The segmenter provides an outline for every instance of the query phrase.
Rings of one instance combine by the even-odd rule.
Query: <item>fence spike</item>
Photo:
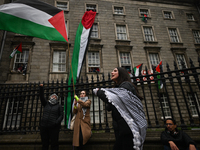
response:
[[[191,58],[189,58],[191,66],[191,68],[195,67]]]
[[[174,66],[175,70],[179,70],[178,69],[177,65],[174,59]]]

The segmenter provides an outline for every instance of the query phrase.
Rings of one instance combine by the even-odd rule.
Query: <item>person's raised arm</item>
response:
[[[96,88],[97,89],[93,89],[93,93],[98,96],[101,100],[107,103],[109,103],[107,98],[105,94],[105,91],[104,91],[100,89]]]

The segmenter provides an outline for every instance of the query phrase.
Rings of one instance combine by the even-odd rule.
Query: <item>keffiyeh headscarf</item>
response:
[[[83,116],[83,120],[85,117],[85,113],[86,115],[87,108],[83,108],[82,106]],[[80,99],[84,102],[86,102],[88,99],[88,97],[80,97]]]
[[[58,97],[55,93],[51,95],[50,96],[49,103],[53,105],[57,103],[58,103]],[[56,96],[57,98],[53,98],[52,96]]]
[[[115,106],[118,111],[126,122],[130,128],[132,132],[133,136],[133,144],[134,142],[133,148],[136,150],[142,150],[143,148],[143,144],[145,140],[146,135],[147,123],[146,118],[145,120],[145,115],[141,101],[138,97],[131,92],[123,88],[119,88],[103,89],[101,87],[101,90],[105,91],[105,94],[111,104]]]

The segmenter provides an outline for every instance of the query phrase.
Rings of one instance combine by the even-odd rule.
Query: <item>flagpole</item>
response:
[[[75,95],[75,93],[74,81],[73,76],[73,71],[71,62],[70,51],[69,46],[69,42],[67,42],[68,44],[68,53],[70,54],[68,54],[70,61],[70,67],[72,75],[73,89]]]

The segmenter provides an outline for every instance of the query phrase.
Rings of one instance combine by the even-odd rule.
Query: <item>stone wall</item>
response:
[[[42,150],[41,141],[39,133],[36,134],[34,133],[30,134],[20,135],[0,135],[0,149],[5,150]],[[93,135],[85,146],[85,149],[90,150],[112,150],[115,141],[114,134],[115,133],[93,133]],[[147,134],[143,149],[146,150],[159,150],[163,149],[162,142],[161,144],[160,137],[160,133],[163,132],[159,129],[161,131],[155,130],[157,129],[149,131],[147,131]],[[60,150],[73,149],[72,144],[72,139],[73,135],[72,132],[69,132],[65,131],[67,132],[62,132],[60,133],[59,144]],[[190,130],[191,131],[185,131],[187,134],[191,136],[193,140],[197,143],[198,147],[199,150],[200,148],[200,134],[199,130],[194,131]]]

